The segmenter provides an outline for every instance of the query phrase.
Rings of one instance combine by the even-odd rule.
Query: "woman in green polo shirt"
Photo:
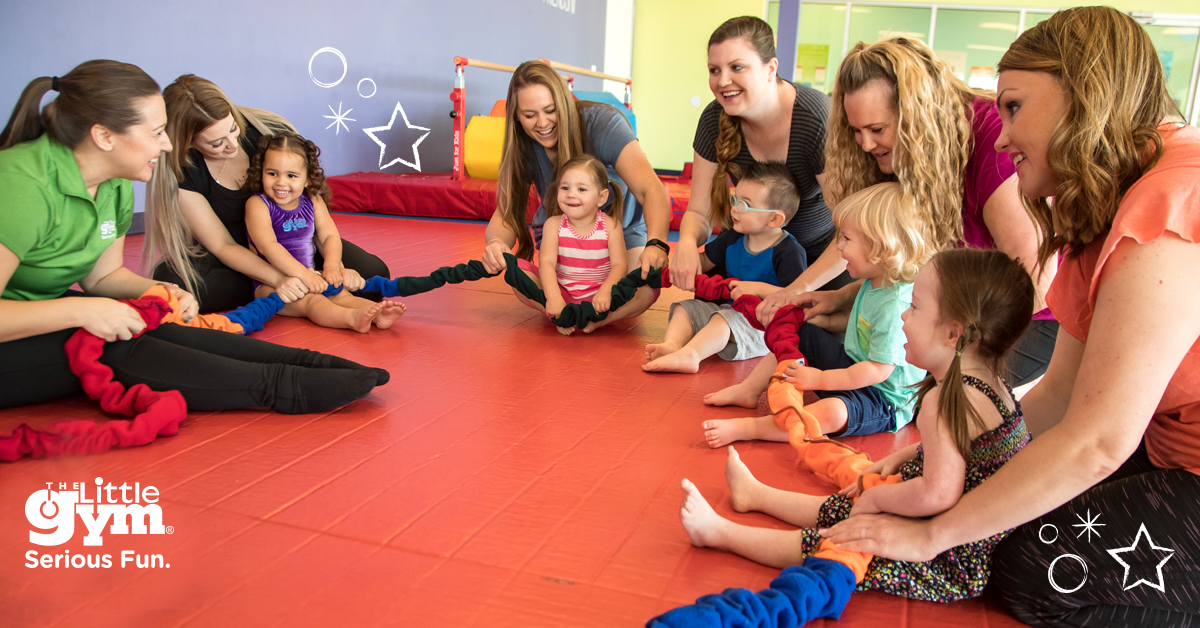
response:
[[[25,88],[0,139],[0,243],[0,408],[54,400],[81,390],[79,381],[70,371],[63,344],[80,327],[108,341],[100,361],[114,370],[116,380],[128,387],[142,382],[155,390],[180,390],[192,411],[268,406],[287,414],[330,410],[363,396],[388,378],[386,372],[320,353],[283,347],[238,335],[167,324],[133,339],[146,327],[139,314],[118,299],[136,298],[156,283],[123,267],[123,242],[133,214],[132,180],[148,181],[161,155],[173,149],[165,134],[166,110],[157,83],[136,66],[98,59],[82,64],[63,77],[38,77]],[[186,320],[195,315],[196,305],[191,295],[172,285],[184,308]],[[57,98],[39,112],[41,98],[50,90],[58,91]],[[84,292],[69,290],[77,282]]]

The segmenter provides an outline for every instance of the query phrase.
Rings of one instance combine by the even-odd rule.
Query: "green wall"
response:
[[[653,166],[660,169],[678,170],[694,156],[691,146],[700,113],[713,99],[707,84],[705,44],[712,31],[726,19],[740,15],[763,15],[763,0],[642,0],[636,3],[633,62],[633,105],[638,117],[639,139]],[[830,77],[843,53],[841,49],[844,10],[810,3],[805,5],[799,42],[829,43]],[[1122,11],[1169,13],[1200,13],[1200,4],[1195,0],[1111,0],[1108,4]],[[976,44],[968,54],[968,65],[993,65],[1001,51],[979,49],[999,46],[991,42],[971,42]],[[940,49],[955,43],[954,13],[940,14],[936,47]],[[1190,58],[1181,50],[1175,60],[1181,71],[1172,73],[1172,83],[1181,83],[1186,91],[1185,67],[1190,72]],[[1060,8],[1064,2],[1052,0],[1025,0],[1011,5],[1015,8]],[[950,0],[955,5],[998,6],[997,0]],[[928,17],[922,24],[891,24],[894,30],[927,31]],[[770,3],[766,9],[773,26],[778,14],[778,3]],[[852,33],[851,42],[857,37],[873,40],[872,33]],[[826,16],[811,21],[807,18],[815,12]],[[1012,37],[1014,33],[997,30],[995,35]],[[896,8],[898,19],[909,13]],[[692,98],[699,96],[699,106],[692,106]],[[1031,14],[1027,20],[1027,28],[1035,21]],[[982,16],[975,14],[971,18],[977,20]],[[872,0],[883,4],[888,0]]]
[[[638,119],[639,139],[654,168],[677,170],[693,158],[692,143],[700,113],[714,99],[708,87],[706,45],[711,32],[727,19],[742,15],[763,16],[763,0],[639,0],[635,6],[632,84],[632,104]],[[698,97],[699,106],[692,105],[693,97]]]

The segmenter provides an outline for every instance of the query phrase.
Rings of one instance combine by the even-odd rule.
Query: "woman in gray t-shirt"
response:
[[[667,236],[670,218],[669,199],[626,119],[618,110],[606,104],[575,101],[561,77],[544,62],[531,61],[521,64],[514,72],[507,95],[506,134],[500,169],[496,208],[485,233],[487,242],[482,261],[490,272],[498,272],[506,266],[502,255],[514,249],[517,257],[531,261],[547,216],[544,202],[539,206],[531,225],[526,223],[528,186],[534,185],[542,200],[556,177],[558,167],[581,153],[591,154],[607,166],[609,179],[621,187],[624,199],[623,226],[629,268],[641,267],[644,277],[650,269],[665,266],[668,258]],[[654,291],[643,287],[631,301],[611,313],[599,326],[643,313],[654,301]],[[537,305],[518,294],[519,299],[538,310]]]

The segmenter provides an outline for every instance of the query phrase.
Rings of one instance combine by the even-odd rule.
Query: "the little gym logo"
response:
[[[115,485],[97,477],[93,489],[85,482],[68,483],[60,482],[57,491],[53,489],[54,482],[48,482],[46,489],[34,491],[25,502],[25,515],[32,528],[29,532],[29,542],[38,546],[53,547],[70,541],[76,534],[76,521],[82,522],[84,530],[83,546],[100,547],[105,545],[105,535],[161,535],[174,533],[172,526],[164,526],[159,491],[155,486],[142,487],[140,483]],[[70,554],[69,549],[62,554],[39,554],[38,549],[26,552],[26,567],[57,568],[112,567],[111,554],[96,555]],[[137,555],[131,550],[121,551],[120,565],[135,564],[140,568],[169,567],[161,554]]]

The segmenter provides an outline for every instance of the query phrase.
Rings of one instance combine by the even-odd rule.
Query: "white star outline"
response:
[[[1077,527],[1084,528],[1077,534],[1077,538],[1082,537],[1085,533],[1088,535],[1089,543],[1091,542],[1091,534],[1094,533],[1098,536],[1101,536],[1098,530],[1095,530],[1096,527],[1103,527],[1107,524],[1099,524],[1094,522],[1102,515],[1098,512],[1096,516],[1092,517],[1089,507],[1087,514],[1087,519],[1077,514],[1074,515],[1083,523],[1071,525]]]
[[[1144,523],[1142,523],[1132,545],[1127,548],[1106,550],[1111,556],[1125,568],[1122,585],[1126,591],[1141,584],[1145,584],[1161,592],[1165,592],[1162,566],[1174,556],[1175,550],[1168,548],[1156,546],[1150,537]],[[1130,552],[1135,549],[1144,534],[1151,548],[1158,551],[1166,551],[1171,553],[1157,565],[1158,585],[1141,578],[1131,585],[1125,586],[1131,566],[1121,559],[1118,554]]]
[[[419,172],[421,171],[418,146],[430,133],[430,128],[414,126],[409,122],[400,102],[398,101],[387,126],[362,129],[380,148],[379,168],[381,171],[399,162],[412,168]],[[415,163],[411,163],[399,157],[383,165],[383,161],[386,151],[386,144],[376,137],[375,133],[390,130],[394,123],[397,113],[401,115],[407,128],[426,131],[412,146]]]
[[[356,121],[356,119],[346,117],[354,108],[349,109],[344,113],[341,112],[342,104],[340,101],[339,106],[336,112],[331,105],[329,106],[332,116],[328,115],[322,116],[326,118],[334,120],[325,128],[327,129],[336,125],[335,134],[340,134],[340,129],[344,127],[349,131],[348,126],[344,121]]]

